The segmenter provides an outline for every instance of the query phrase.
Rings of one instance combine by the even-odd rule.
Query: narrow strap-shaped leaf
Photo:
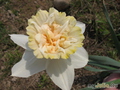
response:
[[[98,72],[107,71],[106,69],[97,69],[93,67],[89,66],[88,66],[84,67],[84,68],[90,71]]]
[[[102,87],[102,84],[104,88],[104,85],[108,86],[112,86],[112,85],[117,87],[118,84],[120,84],[120,79],[116,79],[118,80],[115,80],[107,82],[99,83],[99,85],[100,83]],[[80,89],[81,90],[94,90],[101,89],[101,86],[100,88],[98,84],[98,87],[97,84],[95,85],[96,84],[92,85],[91,83],[92,86],[89,85],[88,87]]]
[[[120,69],[116,70],[115,69],[114,73],[120,73]]]
[[[114,29],[108,14],[107,8],[106,8],[104,0],[103,1],[103,10],[109,25],[110,26],[110,30],[109,30],[112,36],[112,38],[115,44],[116,48],[120,54],[120,43],[114,31]]]
[[[111,66],[109,66],[95,62],[93,63],[89,63],[89,65],[93,65],[104,69],[111,70],[117,70],[119,69]]]
[[[120,84],[120,79],[118,79],[116,80],[111,81],[105,83],[107,84],[111,84],[112,83],[116,84]]]
[[[111,58],[104,56],[90,55],[89,58],[91,61],[94,61],[101,64],[112,65],[113,66],[120,67],[120,62],[117,61]]]

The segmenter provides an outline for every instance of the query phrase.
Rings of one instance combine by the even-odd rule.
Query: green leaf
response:
[[[80,89],[81,90],[95,90],[100,89],[105,87],[103,86],[113,86],[117,87],[118,85],[119,83],[120,85],[120,79],[116,79],[118,80],[115,80],[107,82],[99,83],[95,84],[91,84],[91,87],[89,84],[88,87]]]
[[[120,69],[116,70],[115,69],[114,73],[120,73]]]
[[[93,62],[95,63],[89,63],[89,65],[93,65],[107,70],[117,70],[119,69],[111,66],[103,65],[99,63]]]
[[[120,67],[120,62],[117,61],[111,58],[104,56],[90,55],[89,57],[90,61],[94,61],[100,64],[107,65],[115,66],[116,67]]]
[[[118,79],[116,80],[111,81],[105,83],[107,84],[111,84],[112,83],[116,84],[120,84],[120,79]]]
[[[118,51],[119,54],[120,52],[120,43],[114,31],[114,29],[110,19],[109,16],[107,9],[105,5],[105,1],[103,0],[103,11],[105,15],[107,20],[110,27],[110,29],[109,30],[112,36],[112,38],[115,44],[115,46]]]
[[[102,69],[97,69],[93,67],[87,66],[83,68],[87,69],[86,70],[97,72],[107,71],[108,70]]]

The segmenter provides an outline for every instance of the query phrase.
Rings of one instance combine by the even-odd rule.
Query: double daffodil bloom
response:
[[[83,67],[87,64],[88,60],[88,55],[86,51],[82,46],[83,46],[84,35],[83,34],[85,30],[85,24],[82,23],[77,21],[76,20],[74,17],[70,16],[65,16],[67,15],[63,12],[59,12],[55,9],[50,7],[49,12],[48,12],[44,10],[39,10],[35,16],[32,16],[32,18],[28,20],[27,32],[28,36],[26,35],[16,34],[12,34],[10,35],[12,40],[17,44],[25,49],[25,51],[23,55],[21,60],[16,64],[13,66],[12,71],[12,76],[23,77],[28,77],[36,73],[46,70],[46,71],[54,83],[59,87],[64,90],[70,90],[74,80],[74,69]]]

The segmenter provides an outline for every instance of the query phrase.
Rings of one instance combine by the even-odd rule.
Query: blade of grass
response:
[[[109,30],[112,36],[112,38],[115,44],[116,50],[117,48],[119,55],[120,53],[120,43],[114,31],[114,29],[109,16],[107,9],[105,5],[105,1],[103,0],[103,11],[105,15],[107,20],[110,27],[110,30]]]

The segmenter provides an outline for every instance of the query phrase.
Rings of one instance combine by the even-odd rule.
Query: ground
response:
[[[22,56],[22,54],[24,51],[22,48],[13,43],[10,39],[9,34],[26,34],[26,29],[27,23],[29,18],[37,12],[37,10],[42,9],[47,10],[51,7],[53,7],[53,0],[0,0],[0,51],[0,90],[60,90],[50,79],[46,73],[45,71],[39,73],[32,76],[28,78],[21,78],[9,76],[11,75],[11,69],[14,64],[19,61]],[[66,10],[67,15],[71,15],[75,17],[78,21],[84,22],[86,25],[86,30],[85,35],[86,39],[84,41],[84,46],[90,55],[91,54],[109,56],[118,60],[117,53],[115,49],[114,48],[113,43],[110,38],[110,35],[108,31],[108,26],[103,13],[101,3],[97,4],[96,0],[72,0],[71,5],[70,3],[70,8]],[[72,90],[79,90],[84,87],[87,87],[88,84],[92,84],[96,82],[99,79],[100,75],[99,73],[86,70],[84,68],[75,70],[75,78],[74,83],[72,87]],[[110,12],[110,14],[113,24],[115,27],[115,31],[118,33],[120,29],[120,25],[119,24],[120,20],[118,20],[120,5],[119,1],[110,0],[106,4]]]

